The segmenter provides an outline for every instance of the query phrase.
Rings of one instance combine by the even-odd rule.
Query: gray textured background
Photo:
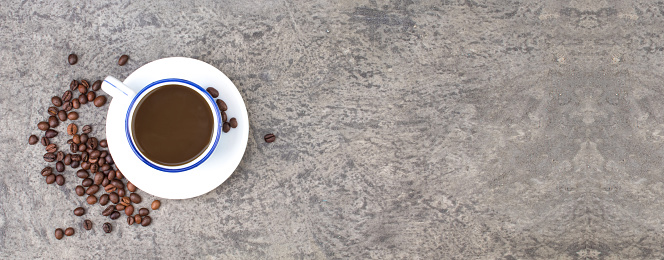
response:
[[[641,1],[460,1],[439,0],[235,1],[60,1],[53,3],[26,0],[0,2],[0,239],[0,258],[135,258],[158,259],[194,258],[281,259],[395,258],[408,259],[652,259],[664,257],[664,173],[664,96],[661,80],[664,75],[664,4]],[[89,216],[96,224],[94,231],[84,232],[70,210],[85,202],[71,191],[76,184],[71,170],[65,186],[46,185],[41,175],[43,146],[27,146],[28,135],[39,133],[35,124],[44,119],[50,95],[61,95],[73,78],[95,80],[111,74],[121,79],[145,63],[173,55],[200,59],[224,71],[237,86],[247,103],[252,127],[245,157],[231,178],[212,192],[194,199],[164,202],[149,228],[129,227],[119,218],[111,235],[100,232],[101,206],[92,207]],[[95,133],[103,137],[106,107],[99,109],[84,108],[80,121],[94,124]],[[75,226],[77,235],[58,241],[53,237],[53,228]],[[272,131],[279,137],[275,143],[265,145],[261,136]],[[79,64],[70,67],[65,60],[70,52],[79,54]],[[130,54],[128,66],[115,65],[120,54]]]

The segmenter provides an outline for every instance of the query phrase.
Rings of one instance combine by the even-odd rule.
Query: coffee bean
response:
[[[88,92],[86,96],[88,101],[88,102],[92,102],[94,101],[96,97],[96,93],[92,91]]]
[[[85,151],[81,153],[81,161],[83,162],[87,162],[89,160],[89,156],[88,152],[85,152]]]
[[[76,134],[75,133],[72,137],[72,142],[75,144],[80,144],[81,140],[80,139],[80,135]]]
[[[88,103],[87,97],[88,96],[84,94],[80,94],[78,98],[80,104],[83,105]]]
[[[264,138],[265,142],[270,143],[274,142],[276,140],[276,136],[273,134],[268,134],[264,136]]]
[[[64,236],[64,232],[61,228],[57,228],[56,230],[55,228],[55,238],[59,240],[63,238]]]
[[[56,164],[56,170],[59,172],[63,172],[65,168],[65,166],[63,162],[59,161]]]
[[[73,228],[71,227],[69,227],[65,229],[64,233],[66,236],[70,236],[74,235],[75,232]]]
[[[73,65],[77,63],[78,59],[77,55],[72,53],[68,57],[68,61],[70,65]]]
[[[56,155],[52,153],[45,153],[43,157],[46,162],[54,162],[56,158]]]
[[[104,194],[100,196],[99,201],[100,205],[105,206],[107,203],[108,205],[109,200],[109,196],[108,194]]]
[[[28,142],[31,145],[33,145],[39,142],[39,140],[37,136],[35,135],[30,135]]]
[[[114,210],[115,212],[115,206],[113,205],[108,206],[104,211],[103,209],[102,215],[105,216],[109,216]]]
[[[51,128],[55,128],[55,127],[59,126],[59,122],[57,118],[54,116],[50,116],[48,120],[48,123]]]
[[[65,179],[63,175],[60,174],[56,175],[56,177],[55,182],[60,186],[64,185],[65,181]]]
[[[66,102],[63,107],[63,109],[65,112],[69,112],[70,111],[73,109],[73,105],[72,102]]]
[[[141,224],[142,220],[142,219],[141,215],[135,215],[134,218],[136,224]]]
[[[117,190],[117,187],[113,186],[115,185],[110,184],[105,186],[105,190],[106,192],[111,193]],[[116,203],[118,202],[113,202]]]
[[[100,80],[95,81],[92,85],[92,87],[91,87],[93,91],[98,91],[101,87],[102,81]]]
[[[86,89],[90,88],[90,83],[89,85],[88,81],[83,79],[82,81],[81,79],[81,85],[83,85]]]
[[[64,160],[65,156],[64,152],[60,151],[58,151],[56,155],[56,161],[59,161],[60,162]]]
[[[47,176],[51,174],[52,174],[53,170],[53,168],[51,167],[45,167],[45,168],[41,170],[41,175],[43,176]]]
[[[119,57],[118,64],[119,66],[123,66],[128,62],[129,58],[129,56],[127,55],[123,55]]]
[[[160,204],[161,204],[159,200],[154,200],[151,205],[151,207],[153,210],[157,210],[160,206]]]
[[[131,193],[130,196],[129,195],[131,201],[136,204],[140,203],[142,200],[141,196],[139,194],[135,193]]]
[[[77,88],[79,84],[77,80],[72,80],[70,84],[70,90],[72,90],[72,91],[76,89]]]
[[[114,220],[119,218],[120,217],[120,213],[117,211],[113,211],[110,216],[111,219]]]
[[[68,90],[63,93],[62,100],[63,102],[67,102],[71,101],[71,100],[73,96],[73,94],[71,90]]]
[[[80,117],[79,116],[77,112],[70,112],[67,114],[67,118],[70,120],[76,120]]]
[[[105,161],[109,164],[111,165],[114,164],[114,161],[111,155],[109,153],[106,157],[105,155]],[[118,177],[118,179],[121,179],[121,177]]]
[[[97,200],[96,196],[92,195],[91,195],[87,197],[86,202],[90,205],[92,205],[96,203],[97,201]]]
[[[236,128],[238,125],[236,118],[231,118],[229,122],[229,123],[232,128]]]
[[[227,121],[227,116],[226,112],[222,111],[221,110],[222,119],[222,123]]]
[[[64,122],[65,121],[67,120],[67,115],[66,111],[62,110],[58,112],[57,116],[59,120]]]
[[[75,168],[74,169],[79,167],[80,163],[80,161],[72,161],[71,165],[70,166],[71,168]]]
[[[76,134],[78,130],[78,128],[76,124],[72,123],[67,126],[67,134],[72,136]],[[75,112],[71,112],[70,115],[73,113],[77,113]]]
[[[85,170],[90,170],[91,166],[91,163],[87,162],[85,162],[85,161],[81,163],[81,168]]]
[[[110,180],[112,180],[116,178],[116,172],[112,170],[108,172],[107,178]]]
[[[88,137],[87,133],[89,133],[89,129],[86,133],[86,127],[87,125],[82,128],[83,135],[82,133],[80,137],[81,143],[86,143],[89,138]]]
[[[135,185],[132,185],[134,184],[128,181],[126,187],[127,185],[127,189],[131,192],[135,192],[137,189]]]
[[[63,160],[63,163],[66,165],[71,165],[72,161],[71,158],[71,154],[67,154],[67,156],[66,154]]]
[[[45,136],[47,138],[52,138],[58,135],[58,132],[52,129],[48,129],[47,131],[46,129]]]
[[[83,151],[87,150],[87,147],[85,143],[82,143],[78,145],[78,149],[79,151]]]
[[[104,105],[106,102],[106,97],[104,96],[99,96],[94,99],[94,104],[96,107],[100,107]]]
[[[126,194],[125,190],[123,189],[118,189],[117,192],[120,197],[124,197]]]
[[[81,159],[81,156],[78,154],[72,154],[72,161],[79,161],[80,163]]]
[[[73,143],[71,144],[70,145],[70,152],[74,153],[78,152],[78,145],[74,143]]]
[[[109,194],[109,198],[112,203],[116,203],[116,205],[119,201],[119,196],[118,194],[114,192],[110,192]]]
[[[110,165],[106,164],[103,164],[100,168],[101,171],[103,172],[107,172],[111,169]],[[99,162],[101,162],[101,160],[104,160],[102,157]]]
[[[149,210],[146,208],[141,208],[140,210],[139,208],[139,212],[138,214],[142,216],[147,216],[149,214]]]
[[[48,146],[50,143],[50,139],[46,138],[47,137],[42,137],[41,140],[41,144],[44,146]]]
[[[83,186],[79,185],[75,187],[75,193],[79,196],[83,196],[85,193],[85,188]]]
[[[95,158],[99,158],[99,157],[101,153],[99,150],[95,150],[93,151],[91,152],[93,153],[90,153],[89,157],[94,159]]]
[[[72,107],[75,109],[79,109],[80,107],[80,101],[78,99],[74,99],[70,102],[72,103]]]
[[[85,214],[85,209],[82,207],[78,207],[73,211],[74,215],[79,216],[81,216]]]
[[[90,169],[92,173],[97,173],[99,172],[99,168],[98,164],[94,164],[94,163],[90,165]]]
[[[104,178],[104,174],[99,172],[94,175],[94,184],[99,185],[101,184]]]
[[[92,185],[86,189],[86,194],[91,195],[95,194],[99,190],[99,186],[94,184]]]
[[[98,146],[98,142],[96,138],[94,137],[90,138],[89,138],[86,143],[87,148],[92,149],[96,149]]]
[[[122,181],[115,179],[113,180],[111,180],[111,184],[118,188],[119,189],[123,189],[124,187],[124,185]]]
[[[45,177],[47,178],[45,179],[47,184],[51,184],[55,182],[56,178],[56,175],[55,174],[51,174]]]
[[[108,146],[107,141],[108,140],[104,139],[99,142],[99,146],[105,148]]]
[[[47,110],[48,114],[52,116],[53,116],[57,115],[59,111],[58,108],[54,107],[49,107]]]
[[[86,230],[91,230],[93,226],[93,224],[91,220],[87,219],[83,222],[83,228]]]
[[[110,184],[110,180],[109,180],[106,178],[105,177],[102,181],[102,182],[101,186],[105,187]]]
[[[226,104],[223,100],[219,99],[218,100],[217,98],[216,103],[218,107],[221,111],[227,111],[228,108]]]
[[[151,217],[149,216],[146,216],[142,217],[141,225],[143,226],[147,226],[151,224]]]
[[[131,217],[131,215],[132,215],[134,211],[134,207],[131,205],[130,205],[126,207],[125,210],[124,209],[126,215]]]
[[[62,106],[63,102],[61,98],[56,96],[53,96],[51,99],[52,104],[57,107],[58,107]]]
[[[44,121],[37,123],[37,125],[39,130],[45,131],[49,129],[49,127],[50,127],[48,123]]]
[[[76,172],[77,177],[82,178],[82,179],[87,178],[89,177],[89,173],[85,170],[81,169]]]
[[[105,233],[111,233],[112,231],[112,225],[109,223],[107,222],[103,224],[103,229]]]
[[[231,127],[229,123],[228,122],[224,122],[223,125],[222,129],[224,133],[225,133],[229,132]]]
[[[209,87],[205,90],[214,98],[217,98],[219,96],[219,92],[214,88],[213,87]]]
[[[122,197],[121,202],[123,205],[127,206],[131,204],[131,199],[128,197]]]
[[[116,179],[123,179],[124,177],[121,171],[119,170],[117,170],[116,173]]]
[[[89,187],[93,185],[94,183],[92,179],[90,178],[86,178],[82,180],[81,185],[84,187]]]
[[[133,225],[135,220],[133,216],[129,216],[128,215],[127,220],[128,225]]]
[[[57,145],[53,143],[52,143],[48,145],[47,145],[45,149],[47,152],[51,153],[55,153],[57,150]]]

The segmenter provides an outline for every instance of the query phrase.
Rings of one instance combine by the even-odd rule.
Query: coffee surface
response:
[[[146,157],[156,163],[169,166],[183,165],[191,161],[203,153],[211,141],[214,129],[214,121],[212,112],[204,97],[191,88],[179,85],[166,85],[153,90],[144,97],[135,110],[132,125],[134,140],[139,151]]]

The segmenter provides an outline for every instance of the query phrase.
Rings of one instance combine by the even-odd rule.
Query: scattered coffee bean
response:
[[[135,220],[133,216],[129,216],[128,215],[127,220],[128,225],[133,225]]]
[[[73,143],[71,144],[70,145],[70,152],[74,153],[78,152],[78,147],[80,146],[74,143]]]
[[[236,118],[231,118],[229,122],[229,123],[232,128],[236,128],[238,125]]]
[[[83,151],[87,150],[87,147],[85,143],[81,143],[80,145],[79,143],[78,149],[79,151]]]
[[[72,110],[73,109],[73,105],[72,102],[66,102],[64,105],[63,110],[66,112],[68,112]]]
[[[58,151],[56,155],[56,161],[61,162],[64,160],[65,156],[64,152],[60,151]]]
[[[83,170],[78,170],[76,173],[77,177],[82,178],[82,179],[87,178],[89,177],[89,173],[85,170],[81,169]]]
[[[73,228],[71,227],[69,227],[65,229],[64,233],[66,236],[70,236],[74,235],[75,232]]]
[[[92,85],[92,87],[91,87],[93,91],[98,91],[101,87],[102,81],[100,80],[95,81]]]
[[[113,213],[111,213],[110,217],[113,221],[114,220],[120,217],[120,213],[117,211],[113,211]]]
[[[124,209],[126,215],[131,217],[131,215],[132,215],[134,211],[134,207],[131,205],[130,205],[126,207],[125,210]]]
[[[58,107],[62,106],[63,102],[61,98],[57,96],[53,96],[51,99],[52,104],[57,107]]]
[[[85,209],[83,207],[79,207],[75,209],[74,208],[73,214],[77,216],[81,216],[85,214]]]
[[[86,96],[88,101],[88,102],[92,102],[94,101],[96,97],[96,93],[92,91],[88,92]]]
[[[158,200],[154,200],[151,205],[152,210],[157,210],[160,206],[160,201]]]
[[[107,141],[108,140],[104,139],[99,142],[99,146],[104,148],[108,147]]]
[[[123,55],[119,57],[118,64],[119,66],[123,66],[128,62],[129,58],[129,56],[127,55]]]
[[[86,230],[91,230],[93,226],[93,224],[91,220],[87,219],[83,222],[83,228]]]
[[[93,185],[94,183],[92,179],[90,178],[86,178],[81,181],[81,185],[84,187],[89,187]]]
[[[42,169],[41,174],[43,176],[47,176],[51,174],[52,174],[53,170],[53,168],[51,167],[44,167],[46,168]]]
[[[78,59],[77,55],[72,53],[68,57],[68,61],[70,65],[73,65],[77,63]]]
[[[109,153],[108,155],[104,157],[105,160],[109,165],[113,165],[114,163],[114,161],[111,155]],[[122,177],[121,177],[117,177],[115,178],[122,179]],[[119,173],[118,176],[120,176]]]
[[[56,155],[52,153],[45,153],[43,157],[46,162],[54,162],[56,158]]]
[[[57,115],[58,119],[60,119],[60,121],[66,121],[67,119],[67,115],[66,111],[62,110],[60,111],[59,111]]]
[[[44,121],[40,122],[39,121],[38,126],[37,124],[39,130],[45,131],[49,129],[50,127],[48,123]]]
[[[229,132],[231,127],[229,123],[228,122],[224,122],[222,128],[223,132],[225,133]]]
[[[147,226],[151,224],[151,217],[149,216],[146,216],[142,217],[141,225],[143,226]]]
[[[274,142],[276,140],[276,136],[273,134],[268,134],[264,136],[264,138],[265,142],[270,143]]]
[[[107,179],[112,180],[116,178],[116,172],[112,170],[110,171],[109,172],[107,176]]]
[[[128,197],[122,197],[121,201],[121,205],[122,204],[126,206],[130,205],[131,203],[131,199]]]
[[[86,202],[90,205],[96,204],[97,200],[96,196],[92,195],[89,195],[86,200]]]
[[[45,149],[47,152],[51,153],[55,153],[57,150],[57,145],[53,143],[52,143],[48,145],[47,145]]]
[[[64,92],[62,97],[62,101],[64,102],[68,102],[72,100],[73,95],[71,90],[68,90]]]
[[[67,118],[70,120],[76,120],[80,117],[79,116],[77,112],[70,112],[67,114]]]
[[[30,145],[34,145],[39,142],[39,140],[37,136],[35,135],[30,135],[28,142]]]
[[[56,174],[55,182],[60,186],[64,185],[65,181],[65,179],[63,175],[59,174],[57,176]]]
[[[48,114],[52,116],[53,116],[57,115],[59,111],[58,108],[54,107],[49,107],[47,110]]]
[[[142,220],[142,219],[141,215],[135,215],[134,218],[136,224],[141,224]]]
[[[114,192],[110,192],[109,194],[109,198],[111,202],[117,204],[119,201],[119,196],[118,194]]]
[[[104,194],[100,196],[99,201],[100,205],[105,206],[107,203],[108,205],[109,200],[109,196],[108,194]]]
[[[115,206],[113,205],[111,205],[106,208],[106,209],[102,211],[102,215],[105,216],[110,216],[110,215],[114,210],[115,212]]]
[[[89,85],[88,81],[83,79],[82,81],[81,79],[81,85],[83,85],[86,89],[90,88],[90,83]]]
[[[123,211],[126,207],[126,205],[121,204],[117,204],[116,206],[115,204],[115,209],[119,211]]]
[[[86,194],[91,195],[95,194],[99,190],[99,186],[94,184],[92,185],[86,189]]]
[[[128,181],[126,187],[127,185],[127,189],[131,192],[135,192],[137,189],[135,185],[132,185],[134,184]]]
[[[79,185],[75,187],[75,193],[79,196],[83,196],[85,193],[85,188],[83,186]]]
[[[101,184],[104,178],[104,175],[105,174],[97,172],[99,173],[95,173],[94,178],[94,184],[99,185]]]
[[[56,181],[56,177],[55,174],[51,174],[47,176],[46,179],[45,178],[47,184],[52,184]]]
[[[110,184],[105,186],[105,191],[108,193],[112,193],[117,190],[117,187],[113,186],[115,185]],[[116,203],[118,202],[113,202]]]
[[[121,171],[119,170],[117,170],[116,173],[116,179],[123,179],[124,177]],[[109,154],[108,156],[110,156]]]
[[[54,116],[50,116],[48,120],[48,123],[51,128],[55,128],[55,127],[59,126],[59,122],[57,118]]]
[[[217,98],[219,96],[219,92],[214,88],[213,87],[209,87],[205,90],[214,98]]]
[[[41,140],[41,144],[44,146],[48,146],[50,144],[50,140],[48,138],[44,137],[42,137]]]
[[[131,193],[129,197],[131,201],[132,202],[136,204],[140,203],[142,200],[141,196],[139,194],[135,193]]]
[[[80,163],[80,161],[72,161],[71,165],[70,166],[71,168],[75,168],[74,169],[79,167]]]
[[[72,142],[75,144],[80,144],[81,140],[80,139],[80,135],[76,134],[74,134],[72,138]]]
[[[106,97],[104,96],[99,96],[94,99],[94,104],[96,107],[100,107],[104,105],[106,102]]]
[[[88,96],[84,94],[80,94],[78,98],[80,104],[83,105],[88,103],[87,97]]]
[[[66,154],[63,160],[63,163],[66,165],[71,165],[72,161],[71,158],[71,154],[67,154],[67,156]]]
[[[96,149],[98,146],[98,142],[96,138],[94,137],[90,138],[89,138],[86,143],[87,148],[92,149]]]
[[[106,178],[105,177],[102,181],[102,182],[101,186],[105,187],[110,184],[110,180],[109,180]]]
[[[56,230],[55,228],[55,238],[59,240],[63,238],[64,236],[64,232],[61,228],[57,228]]]
[[[226,112],[222,111],[221,110],[222,119],[222,123],[227,121],[227,116]]]
[[[217,98],[216,103],[218,107],[221,111],[227,111],[228,108],[226,104],[223,100],[219,99],[218,100]]]
[[[96,164],[94,163],[90,165],[90,169],[92,173],[97,173],[99,172],[99,168],[98,164]]]
[[[80,107],[80,101],[78,99],[74,99],[70,102],[72,103],[72,107],[75,109],[79,109]]]
[[[118,189],[117,192],[120,197],[124,197],[126,194],[125,190],[123,189]]]
[[[56,170],[59,172],[63,172],[65,168],[65,166],[63,162],[59,161],[56,164]]]
[[[109,233],[112,232],[112,225],[109,223],[107,222],[103,224],[103,229],[105,233]]]
[[[76,134],[78,130],[78,128],[76,124],[72,123],[68,125],[67,130],[67,134],[72,136]],[[71,112],[70,115],[73,113],[77,113],[75,112]]]
[[[77,88],[79,84],[77,80],[72,80],[70,84],[70,90],[72,90],[72,91],[76,89]]]
[[[78,154],[72,154],[72,161],[79,161],[80,163],[81,159],[81,156]]]
[[[143,208],[139,209],[139,215],[143,216],[147,216],[149,214],[149,210],[146,208]]]
[[[85,170],[89,170],[91,165],[89,162],[83,161],[81,164],[81,169]]]
[[[81,139],[81,143],[83,143],[87,142],[88,138],[88,136],[86,132],[86,127],[84,126],[82,130],[83,132],[83,134],[81,134],[80,139]],[[89,134],[89,131],[88,132]]]
[[[48,138],[52,138],[57,136],[58,134],[58,132],[54,130],[50,129],[48,129],[45,133],[45,137]]]
[[[88,162],[89,158],[89,156],[88,152],[85,152],[85,151],[81,153],[81,161],[86,162]]]
[[[124,185],[122,181],[115,179],[113,180],[111,180],[111,184],[118,188],[119,189],[123,189],[124,187]]]
[[[83,134],[86,134],[85,137],[86,139],[84,140],[80,140],[84,142],[87,141],[87,134],[89,133],[93,130],[92,129],[90,125],[84,125],[81,130],[82,130]],[[83,137],[83,136],[84,135],[80,136]]]
[[[89,158],[96,159],[94,158],[99,158],[99,157],[101,153],[99,150],[95,150],[93,151],[89,154]]]

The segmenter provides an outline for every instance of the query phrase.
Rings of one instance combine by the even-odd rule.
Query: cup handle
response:
[[[104,80],[100,88],[105,92],[110,95],[115,99],[126,99],[128,100],[134,97],[136,93],[124,84],[119,80],[111,76],[107,76]]]

